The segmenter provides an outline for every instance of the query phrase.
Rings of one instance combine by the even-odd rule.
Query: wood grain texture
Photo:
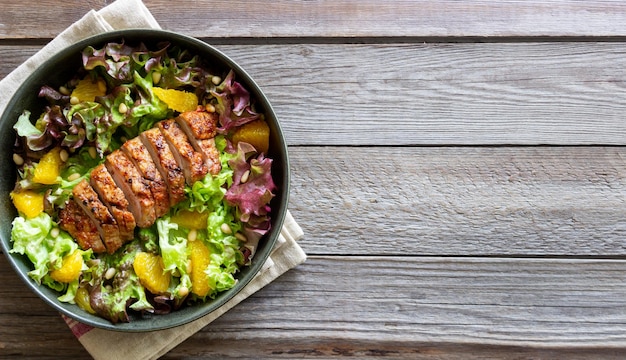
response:
[[[622,121],[626,108],[626,83],[624,79],[626,60],[624,43],[511,43],[481,44],[466,44],[321,45],[307,44],[292,46],[220,47],[252,74],[266,92],[274,105],[291,144],[342,145],[412,145],[565,144],[569,145],[596,144],[622,145],[626,143],[626,122]]]
[[[339,338],[374,342],[373,336],[382,341],[414,341],[548,346],[600,346],[623,345],[626,335],[623,331],[626,321],[624,261],[585,260],[398,257],[371,257],[312,257],[304,264],[292,270],[261,292],[238,305],[247,311],[229,313],[202,332],[218,340],[237,336],[250,339],[271,338],[305,339],[312,337],[322,339]]]
[[[290,209],[307,234],[302,241],[304,250],[312,254],[342,254],[502,256],[586,256],[625,257],[626,217],[626,149],[622,147],[429,147],[291,147],[292,180]]]
[[[287,141],[291,145],[492,145],[504,144],[527,145],[543,144],[562,145],[586,145],[591,144],[626,145],[626,123],[623,119],[626,112],[626,43],[499,43],[351,45],[347,44],[225,45],[217,46],[248,71],[269,97],[285,131]],[[0,46],[0,54],[6,61],[2,77],[36,51],[37,47]]]
[[[386,1],[358,0],[276,1],[268,0],[251,2],[222,0],[203,3],[187,0],[173,3],[165,0],[146,0],[145,4],[163,27],[197,36],[218,38],[229,37],[260,38],[311,37],[456,37],[565,36],[626,36],[626,5],[619,1],[604,1],[584,2],[572,0],[530,1],[473,1],[435,0],[411,1],[404,0]],[[99,9],[113,1],[68,1],[61,6],[53,0],[17,2],[2,0],[0,4],[0,37],[16,39],[29,38],[51,38],[91,9]]]
[[[287,273],[172,350],[165,358],[193,358],[207,356],[222,358],[336,358],[350,355],[368,358],[387,356],[409,359],[432,356],[462,358],[463,352],[471,350],[474,357],[493,358],[516,353],[545,358],[568,359],[578,350],[578,356],[596,354],[611,358],[625,353],[617,347],[626,341],[625,271],[626,262],[611,260],[497,259],[418,257],[314,257]],[[0,348],[3,358],[54,358],[60,354],[68,358],[87,358],[84,350],[78,344],[57,314],[27,290],[2,257],[0,264],[1,295],[0,316],[8,324],[29,323],[28,327],[0,326]]]

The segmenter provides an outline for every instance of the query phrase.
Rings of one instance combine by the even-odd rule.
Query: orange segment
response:
[[[162,101],[166,103],[170,109],[180,112],[192,111],[197,109],[198,104],[198,100],[197,96],[193,93],[180,90],[172,89],[166,89],[155,87],[153,89],[154,94]]]
[[[30,190],[15,193],[12,192],[10,195],[14,205],[19,212],[23,214],[28,218],[32,218],[38,216],[44,209],[44,195]]]
[[[170,275],[164,271],[164,265],[161,256],[145,252],[140,252],[135,257],[133,264],[133,268],[143,286],[153,294],[162,294],[168,290],[170,279]]]
[[[106,95],[106,84],[104,80],[99,78],[95,80],[90,77],[91,76],[87,76],[79,81],[79,82],[72,92],[71,97],[77,98],[80,102],[87,101],[93,102],[96,96],[102,96]]]
[[[259,153],[267,153],[269,146],[269,140],[270,130],[268,124],[263,120],[259,119],[243,125],[237,129],[233,135],[232,141],[236,147],[239,142],[245,142],[254,146]]]
[[[188,242],[188,246],[190,253],[191,269],[190,276],[192,284],[192,293],[198,296],[203,297],[207,295],[211,289],[209,285],[209,280],[207,275],[205,272],[210,262],[210,251],[206,245],[199,240]]]
[[[33,182],[44,184],[55,184],[60,173],[60,169],[62,164],[60,153],[61,149],[58,147],[53,149],[47,153],[40,159],[39,163],[35,166],[33,178]]]
[[[56,281],[63,283],[68,283],[78,279],[81,273],[83,265],[83,260],[81,252],[79,250],[75,250],[75,251],[63,257],[62,262],[61,268],[54,270],[50,272],[50,277]]]

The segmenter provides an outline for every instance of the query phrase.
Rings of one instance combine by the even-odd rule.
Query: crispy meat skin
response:
[[[117,222],[104,204],[100,200],[96,192],[89,184],[86,180],[82,180],[72,191],[74,199],[82,208],[86,214],[88,214],[95,224],[106,247],[108,253],[114,253],[123,243]]]
[[[104,164],[100,164],[91,172],[90,183],[93,188],[98,194],[103,203],[108,206],[109,210],[117,222],[119,227],[121,237],[124,243],[134,238],[134,229],[136,225],[134,217],[128,209],[129,204],[122,190],[116,184]]]
[[[148,150],[142,142],[140,138],[136,137],[124,143],[121,148],[132,161],[139,170],[142,175],[152,194],[155,205],[155,217],[159,218],[169,211],[170,206],[168,190],[167,186]]]
[[[100,235],[96,226],[93,221],[75,201],[70,200],[63,209],[59,210],[59,227],[69,233],[76,240],[80,247],[84,250],[92,249],[94,253],[102,253],[107,251],[107,250],[101,239]]]
[[[144,182],[143,176],[128,157],[120,150],[116,150],[109,154],[106,158],[105,164],[112,177],[117,185],[124,193],[129,202],[129,209],[133,215],[137,226],[144,228],[152,225],[156,220],[154,199],[149,188]]]
[[[176,161],[172,152],[166,140],[158,128],[153,128],[140,134],[140,138],[152,156],[163,178],[165,179],[168,186],[170,206],[173,206],[184,199],[184,194],[185,180],[182,169]]]
[[[210,113],[202,111],[188,111],[180,114],[176,119],[179,125],[187,132],[188,136],[201,140],[211,139],[215,137],[217,133],[217,125],[218,117],[217,113]]]
[[[197,181],[205,177],[208,172],[207,166],[201,154],[194,149],[187,137],[175,120],[170,119],[159,122],[157,125],[166,139],[175,158],[182,168],[188,185],[192,185]]]
[[[216,175],[221,171],[221,165],[219,159],[219,152],[216,148],[214,138],[217,133],[217,125],[218,117],[216,113],[212,113],[196,111],[191,111],[180,114],[175,120],[187,136],[189,141],[196,151],[200,153],[206,163],[209,174]]]

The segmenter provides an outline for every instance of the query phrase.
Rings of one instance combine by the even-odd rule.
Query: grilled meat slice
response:
[[[129,211],[133,214],[137,226],[143,228],[151,226],[156,219],[154,199],[148,186],[144,182],[143,176],[128,157],[120,150],[115,150],[106,157],[105,165],[117,185],[123,192],[129,203]]]
[[[94,253],[102,253],[107,251],[94,222],[75,201],[70,200],[63,209],[59,210],[59,227],[67,232],[76,240],[80,247],[84,250],[92,249]]]
[[[170,147],[178,164],[182,167],[187,184],[191,186],[197,181],[205,177],[208,172],[207,166],[201,154],[195,151],[188,138],[175,120],[171,119],[162,121],[156,125],[161,131]]]
[[[204,160],[208,168],[208,172],[213,175],[219,174],[221,167],[219,159],[219,152],[215,146],[214,138],[217,133],[217,127],[218,115],[215,113],[211,113],[199,111],[191,111],[182,113],[175,119],[187,136],[189,141],[196,151],[200,153]]]
[[[155,165],[165,180],[168,187],[170,206],[174,206],[184,199],[184,195],[185,180],[182,169],[176,161],[172,152],[166,140],[158,128],[153,128],[143,132],[139,136],[154,160]]]
[[[208,169],[208,172],[212,175],[217,175],[221,170],[220,153],[216,146],[214,137],[213,139],[198,140],[197,143],[200,150],[204,156]]]
[[[115,252],[123,243],[118,225],[116,221],[108,209],[100,200],[96,192],[89,184],[86,180],[83,180],[75,186],[72,192],[75,201],[93,221],[106,247],[107,252],[111,254]]]
[[[210,139],[215,137],[217,133],[217,125],[218,117],[217,113],[210,113],[202,111],[188,111],[180,114],[176,119],[177,122],[190,137],[201,140]]]
[[[168,188],[149,152],[138,136],[125,142],[121,148],[140,171],[153,196],[155,207],[155,216],[159,218],[168,212],[170,207]]]
[[[116,184],[103,163],[92,170],[90,178],[90,183],[93,188],[98,194],[103,203],[106,205],[118,224],[122,240],[126,242],[134,238],[134,230],[136,226],[134,215],[128,209],[129,204],[122,190]]]

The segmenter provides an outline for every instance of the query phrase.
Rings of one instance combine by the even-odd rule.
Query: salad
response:
[[[16,138],[13,157],[19,175],[10,197],[19,214],[12,222],[12,252],[24,255],[33,263],[28,275],[37,283],[59,291],[59,301],[76,304],[84,310],[116,323],[130,321],[131,313],[165,314],[194,303],[208,301],[237,283],[236,272],[250,263],[260,238],[270,230],[270,202],[276,190],[271,171],[272,159],[267,157],[269,146],[269,127],[246,88],[236,80],[234,72],[216,73],[200,57],[169,43],[161,43],[152,49],[143,44],[131,45],[122,40],[99,47],[86,47],[82,52],[82,66],[60,87],[42,86],[38,95],[47,105],[36,118],[27,108],[15,123]]]

